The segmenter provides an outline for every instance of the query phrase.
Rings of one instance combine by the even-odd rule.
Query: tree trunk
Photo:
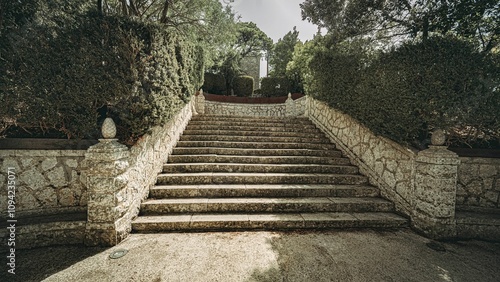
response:
[[[423,33],[423,41],[426,41],[428,39],[429,33],[429,20],[428,16],[425,16],[423,19],[423,27],[422,25]]]
[[[137,7],[134,0],[129,0],[130,6],[129,5],[130,10],[130,14],[134,16],[139,16],[139,10],[138,12]]]
[[[162,10],[160,22],[162,23],[166,23],[168,18],[167,16],[170,4],[170,0],[165,0],[164,6]]]
[[[122,11],[123,15],[127,16],[129,15],[128,11],[128,7],[127,2],[126,0],[121,0],[122,6],[121,4],[122,8]]]

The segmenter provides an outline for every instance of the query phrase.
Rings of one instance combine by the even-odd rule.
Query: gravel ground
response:
[[[0,281],[93,281],[188,281],[295,281],[299,282],[315,281],[500,281],[500,243],[476,241],[464,241],[435,243],[408,230],[389,232],[365,231],[287,232],[174,233],[166,234],[134,234],[119,245],[112,248],[91,248],[80,246],[59,246],[17,251],[16,275],[7,274],[5,266],[0,276]],[[119,249],[126,249],[129,253],[118,259],[109,258],[110,254]]]

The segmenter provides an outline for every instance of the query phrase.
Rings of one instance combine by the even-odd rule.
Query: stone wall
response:
[[[9,167],[14,168],[16,176],[16,215],[20,217],[34,215],[54,214],[79,211],[86,211],[87,201],[86,187],[82,184],[81,170],[82,168],[81,163],[84,158],[85,150],[0,150],[0,183],[5,184],[7,179],[6,173]],[[7,189],[0,189],[0,209],[2,212],[7,210]]]
[[[155,185],[156,179],[173,148],[175,146],[193,113],[194,101],[187,105],[165,125],[154,128],[152,132],[142,137],[133,147],[129,148],[119,143],[114,139],[101,139],[99,143],[86,150],[0,150],[0,183],[5,186],[8,168],[14,168],[16,175],[16,245],[18,249],[58,244],[115,245],[127,236],[131,230],[131,221],[138,215],[141,202],[148,196],[149,188]],[[2,189],[0,195],[0,207],[3,219],[7,210],[7,189]],[[8,235],[5,226],[0,232],[0,240],[5,241]],[[2,220],[0,227],[5,225],[6,220]]]
[[[213,101],[203,100],[204,105],[199,107],[203,107],[203,114],[220,115],[247,116],[271,116],[275,117],[296,116],[304,115],[306,104],[306,97],[303,97],[296,100],[288,99],[285,103],[275,104],[254,104],[232,103],[217,102]]]
[[[158,175],[162,170],[163,165],[172,151],[192,116],[194,106],[194,100],[187,105],[165,125],[154,128],[151,133],[142,137],[130,150],[113,139],[101,139],[99,144],[90,147],[85,157],[86,175],[86,182],[89,193],[88,221],[86,227],[85,244],[90,245],[115,245],[128,236],[131,230],[131,222],[139,213],[141,203],[148,195],[150,187],[154,186]]]
[[[414,163],[417,153],[390,140],[376,135],[367,128],[349,116],[339,111],[329,107],[327,104],[308,97],[309,101],[307,104],[307,115],[322,131],[326,133],[333,143],[348,156],[355,165],[359,166],[361,172],[368,177],[371,183],[380,188],[383,196],[395,202],[397,210],[405,214],[410,215],[412,210],[414,189]]]
[[[307,97],[306,114],[355,165],[359,166],[360,172],[367,176],[372,184],[380,188],[382,196],[394,202],[396,210],[410,217],[414,228],[433,238],[465,237],[472,238],[500,239],[500,226],[497,219],[500,206],[500,159],[494,159],[471,157],[461,157],[442,146],[430,146],[428,150],[418,151],[400,145],[386,138],[378,136],[351,117],[311,97]],[[479,212],[481,213],[466,213],[456,214],[461,210]],[[486,215],[493,213],[493,217]]]
[[[124,225],[129,233],[131,226],[131,220],[137,216],[139,212],[141,202],[148,197],[149,189],[155,185],[158,174],[162,171],[163,167],[172,151],[176,145],[193,114],[191,103],[186,106],[166,124],[160,127],[154,128],[152,132],[144,137],[130,149],[130,156],[129,158],[130,166],[126,173],[128,181],[126,188],[122,192],[124,201],[121,202],[119,209],[125,211],[122,219]]]
[[[459,167],[457,193],[457,206],[460,208],[467,208],[474,207],[500,209],[500,159],[486,158],[460,157],[461,163]]]

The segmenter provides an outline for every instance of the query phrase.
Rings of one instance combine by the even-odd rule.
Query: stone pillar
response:
[[[291,116],[295,116],[297,115],[296,106],[294,101],[291,97],[291,92],[290,94],[289,92],[288,97],[285,103],[286,111],[285,116],[289,117]]]
[[[129,165],[129,151],[127,147],[117,142],[117,139],[113,139],[115,134],[110,134],[105,132],[106,121],[103,125],[103,133],[104,139],[99,139],[99,143],[89,148],[85,155],[84,165],[86,168],[85,172],[88,197],[88,214],[85,238],[85,244],[91,246],[97,245],[112,246],[117,244],[126,237],[130,228],[120,226],[119,219],[124,215],[119,206],[123,201],[121,192],[127,185],[127,178],[125,173]],[[112,127],[115,126],[111,119]]]
[[[199,93],[195,98],[195,108],[197,113],[200,114],[204,114],[205,112],[205,99],[202,88]]]
[[[441,239],[454,237],[456,232],[455,225],[455,214],[457,175],[460,160],[457,154],[448,150],[446,146],[430,146],[429,149],[419,152],[416,159],[415,168],[415,194],[414,211],[412,223],[414,227],[433,239]]]

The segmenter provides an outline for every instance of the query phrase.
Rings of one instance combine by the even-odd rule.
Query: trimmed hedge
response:
[[[450,135],[449,145],[460,146],[490,147],[499,145],[500,133],[500,90],[498,86],[500,82],[500,66],[495,58],[478,53],[471,43],[454,38],[433,37],[424,42],[406,43],[390,52],[381,54],[367,65],[366,60],[367,56],[361,52],[340,46],[336,47],[332,50],[318,53],[311,62],[310,67],[315,78],[310,94],[347,113],[366,125],[376,133],[390,138],[396,141],[410,144],[419,148],[425,148],[429,141],[430,132],[437,128],[446,129]]]
[[[20,28],[15,28],[3,33],[0,48],[4,63],[0,67],[0,100],[3,106],[0,110],[0,122],[6,135],[14,137],[21,128],[34,133],[33,137],[43,136],[48,132],[59,132],[70,138],[99,138],[99,121],[107,115],[114,118],[118,128],[118,139],[131,143],[154,127],[165,123],[183,106],[201,85],[203,73],[203,51],[180,35],[158,25],[141,23],[130,19],[113,16],[103,16],[95,10],[72,16],[72,20],[39,24],[37,20],[29,21]]]
[[[261,83],[261,90],[264,97],[272,97],[287,96],[288,94],[291,90],[290,86],[290,82],[287,78],[283,78],[263,77]]]
[[[204,75],[204,83],[202,87],[202,89],[206,92],[213,94],[217,94],[222,95],[226,93],[226,81],[223,75],[220,74],[206,73]]]
[[[252,94],[254,90],[254,78],[250,76],[238,76],[233,79],[233,84],[234,94],[239,97],[250,97]]]

